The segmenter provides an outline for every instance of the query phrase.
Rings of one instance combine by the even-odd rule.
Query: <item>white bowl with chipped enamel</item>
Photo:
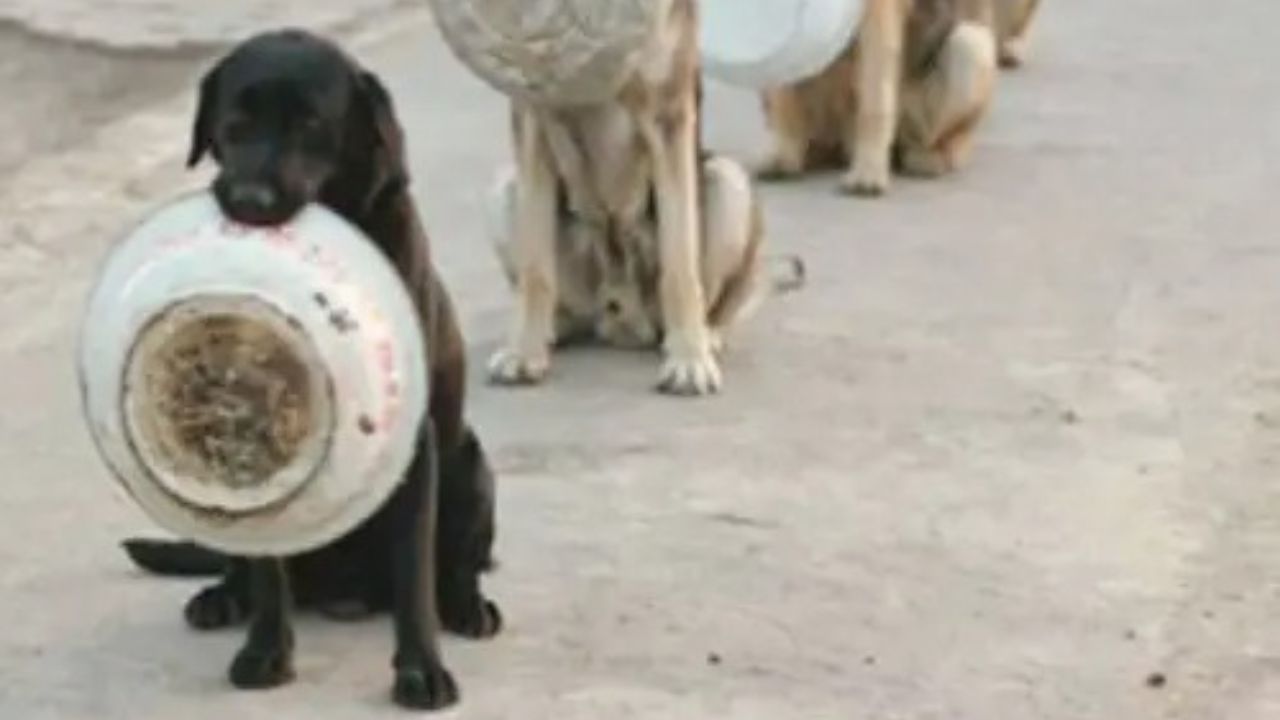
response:
[[[313,549],[337,539],[371,516],[397,487],[414,453],[429,393],[425,343],[415,307],[397,273],[361,232],[327,209],[311,205],[283,226],[266,228],[242,226],[226,219],[209,193],[184,196],[154,213],[110,252],[88,301],[81,330],[78,363],[84,414],[101,455],[118,482],[152,519],[174,534],[222,551],[245,555],[286,555]]]
[[[861,22],[865,0],[699,0],[701,48],[704,69],[707,74],[728,83],[751,88],[768,88],[796,82],[819,74],[838,58],[853,39]]]

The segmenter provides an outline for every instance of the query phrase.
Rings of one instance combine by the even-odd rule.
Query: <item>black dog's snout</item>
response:
[[[215,182],[215,194],[225,214],[235,221],[253,225],[272,225],[286,222],[298,208],[281,191],[271,183],[262,181],[225,178]]]
[[[227,201],[233,210],[243,211],[247,214],[257,215],[270,213],[276,209],[280,202],[279,193],[269,186],[261,183],[236,183],[229,188],[227,194]]]

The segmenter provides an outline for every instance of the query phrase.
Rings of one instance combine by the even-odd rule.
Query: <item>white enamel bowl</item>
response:
[[[699,0],[701,15],[701,47],[704,70],[711,76],[728,83],[753,88],[768,88],[796,82],[819,74],[844,51],[854,36],[861,21],[865,0]]]
[[[344,219],[319,206],[308,207],[288,224],[274,228],[251,228],[226,221],[210,194],[200,192],[162,207],[110,252],[86,307],[77,361],[86,420],[102,457],[122,486],[152,519],[174,534],[226,552],[247,555],[291,555],[332,542],[371,516],[396,488],[413,456],[428,397],[426,351],[417,312],[400,278],[380,252]]]

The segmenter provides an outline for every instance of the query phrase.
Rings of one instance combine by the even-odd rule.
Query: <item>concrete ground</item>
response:
[[[734,345],[721,398],[681,402],[650,394],[658,360],[645,354],[579,352],[561,356],[546,387],[512,393],[475,384],[472,412],[500,467],[500,571],[489,583],[511,622],[508,633],[488,644],[448,640],[445,650],[465,695],[453,717],[473,719],[1274,720],[1280,711],[1280,367],[1280,236],[1275,191],[1280,185],[1280,101],[1274,71],[1280,52],[1264,33],[1280,21],[1280,6],[1239,0],[1081,0],[1047,3],[1029,68],[1005,77],[971,169],[939,182],[900,182],[887,200],[862,202],[834,195],[834,176],[766,190],[773,250],[804,254],[812,272],[807,289],[771,304]],[[135,217],[200,176],[180,172],[199,57],[179,66],[117,66],[151,90],[98,116],[72,92],[20,125],[37,135],[65,122],[57,141],[18,146],[0,180],[0,398],[0,462],[8,468],[0,499],[0,719],[397,718],[388,701],[390,634],[385,621],[346,625],[301,620],[298,683],[277,693],[238,695],[223,679],[240,634],[193,635],[178,614],[193,585],[144,577],[129,568],[115,541],[151,526],[110,484],[81,429],[72,363],[76,317],[96,260]],[[477,371],[501,337],[510,302],[481,234],[479,195],[508,153],[503,103],[448,58],[420,8],[359,28],[350,43],[392,86],[409,132],[421,205],[441,267],[462,309]],[[707,104],[709,144],[747,158],[764,142],[756,101],[743,92],[714,87]],[[0,70],[0,77],[49,102],[50,82]],[[104,58],[61,55],[66,79]]]
[[[193,2],[189,0],[0,0],[0,19],[34,33],[104,48],[123,50],[172,50],[215,45],[235,40],[247,33],[284,24],[300,25],[340,32],[350,32],[386,20],[388,15],[425,4],[414,0],[218,0],[214,2]]]

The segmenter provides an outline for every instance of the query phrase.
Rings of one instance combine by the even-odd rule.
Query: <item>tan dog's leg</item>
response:
[[[801,175],[805,170],[812,130],[809,125],[803,100],[800,96],[801,90],[794,86],[786,86],[765,91],[762,98],[773,144],[770,154],[755,167],[755,175],[763,180],[779,180]]]
[[[903,90],[903,109],[900,138],[902,171],[916,176],[931,177],[955,170],[967,160],[973,143],[974,132],[989,106],[997,74],[995,38],[989,27],[975,23],[964,22],[956,26],[939,55],[935,69],[919,80],[907,82]]]
[[[514,168],[504,168],[498,175],[485,199],[484,215],[486,232],[502,271],[512,290],[518,287],[518,276],[516,242],[516,230],[518,226],[516,212],[517,175]]]
[[[996,25],[1000,40],[1000,63],[1003,67],[1012,68],[1020,67],[1025,61],[1027,50],[1029,29],[1040,0],[994,0],[996,9]]]
[[[554,326],[557,302],[556,243],[557,233],[557,186],[552,159],[535,112],[522,108],[515,111],[515,140],[517,161],[515,257],[516,263],[517,312],[506,347],[492,357],[489,366],[490,379],[497,384],[529,384],[541,381],[549,370],[551,344],[554,340]]]
[[[585,225],[561,218],[557,233],[556,257],[558,290],[555,329],[555,341],[560,342],[590,331],[596,309],[595,289],[589,285],[590,268],[593,250],[598,241]],[[519,278],[517,258],[518,252],[517,181],[514,167],[501,172],[487,198],[485,214],[489,238],[504,275],[513,290],[518,288]]]
[[[717,392],[721,384],[721,373],[712,351],[700,270],[701,226],[697,203],[698,195],[696,102],[690,85],[687,98],[681,103],[682,109],[671,110],[668,117],[646,119],[641,122],[641,130],[652,161],[658,222],[659,292],[665,336],[664,344],[665,358],[660,376],[659,389],[664,392],[682,395],[702,395]]]
[[[760,277],[760,250],[763,240],[763,220],[757,197],[747,172],[732,159],[716,156],[703,162],[703,226],[702,282],[710,307],[707,312],[713,347],[719,352],[731,328],[746,318],[757,305],[762,295]]]
[[[846,131],[847,142],[854,164],[841,182],[842,191],[856,195],[877,196],[887,191],[890,183],[891,151],[897,128],[899,111],[899,88],[902,71],[906,0],[869,0],[859,32],[856,78],[851,79],[857,89],[857,108]]]

